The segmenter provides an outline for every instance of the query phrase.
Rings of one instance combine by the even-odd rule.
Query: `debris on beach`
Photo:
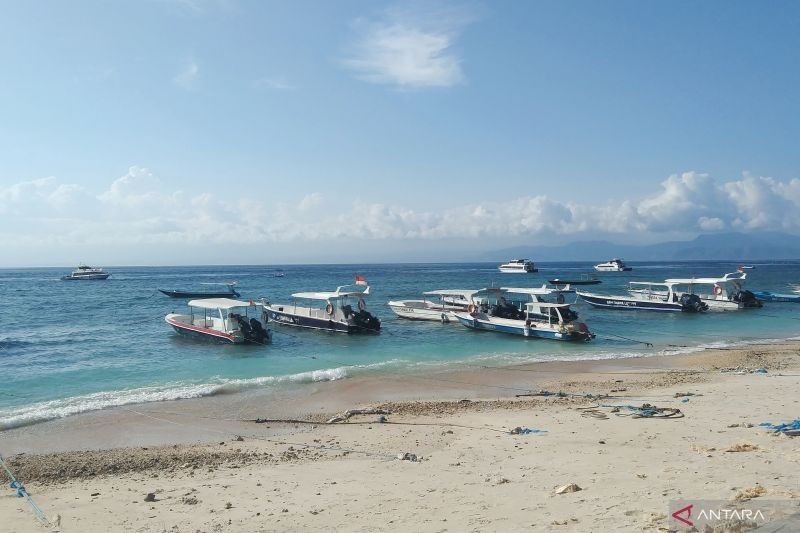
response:
[[[547,430],[540,429],[534,428],[520,427],[516,427],[508,432],[513,435],[517,435],[538,434],[547,433]]]
[[[352,409],[331,418],[325,424],[331,424],[346,421],[351,417],[357,415],[388,415],[392,412],[383,409],[371,408],[366,409]]]
[[[773,424],[769,422],[760,423],[758,427],[764,427],[777,433],[781,433],[785,435],[793,437],[796,436],[800,436],[800,419],[796,419],[790,422],[778,424]]]
[[[415,454],[408,452],[404,452],[406,453],[401,453],[397,455],[397,459],[403,461],[418,462],[419,458]]]
[[[151,492],[147,494],[144,499],[145,502],[153,502],[157,501],[156,496],[154,492]]]
[[[561,494],[572,493],[577,492],[583,490],[581,487],[574,483],[571,483],[560,487],[556,489],[555,494]]]
[[[673,397],[676,398],[694,396],[702,396],[702,394],[699,394],[691,392],[676,392]]]
[[[743,367],[739,366],[737,367],[729,367],[721,368],[720,371],[722,373],[730,373],[738,375],[753,374],[767,374],[768,370],[764,368],[757,368]]]
[[[759,449],[758,446],[747,443],[741,443],[733,446],[725,450],[725,452],[743,452],[756,451]]]
[[[756,485],[756,486],[745,489],[737,494],[734,499],[737,501],[746,501],[761,496],[767,492],[765,488],[760,485]]]

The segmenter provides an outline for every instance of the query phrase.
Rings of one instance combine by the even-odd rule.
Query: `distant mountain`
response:
[[[523,257],[538,261],[604,261],[613,257],[621,257],[627,260],[649,261],[672,260],[702,260],[706,259],[731,260],[763,260],[800,259],[800,237],[777,232],[745,233],[731,232],[727,233],[703,234],[690,241],[672,241],[648,245],[631,245],[615,244],[608,241],[581,241],[559,246],[521,246],[486,252],[481,259],[489,261],[504,261],[512,258]]]

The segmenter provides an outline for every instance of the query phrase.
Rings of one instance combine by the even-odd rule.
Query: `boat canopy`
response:
[[[664,282],[637,282],[633,281],[628,283],[632,286],[636,285],[637,286],[641,286],[648,287],[655,286],[671,287],[676,284],[674,280],[668,280]]]
[[[444,297],[449,296],[457,296],[461,297],[465,299],[470,299],[477,291],[473,290],[455,289],[451,289],[447,290],[441,290],[427,291],[422,294],[429,296],[440,296]]]
[[[320,292],[302,292],[292,294],[292,297],[297,298],[317,300],[328,300],[342,298],[350,296],[360,296],[369,294],[369,286],[365,285],[347,285],[337,287],[336,291]]]
[[[561,309],[570,307],[570,304],[566,303],[558,303],[536,302],[531,303],[527,303],[526,306],[528,308],[557,308]]]
[[[679,278],[667,279],[665,283],[678,284],[709,284],[711,285],[721,283],[740,281],[744,281],[746,277],[746,273],[740,272],[727,273],[723,277],[713,278]]]
[[[226,298],[209,298],[205,299],[198,299],[189,301],[188,304],[190,307],[194,307],[206,309],[221,309],[228,310],[234,308],[251,306],[252,305],[248,302]]]

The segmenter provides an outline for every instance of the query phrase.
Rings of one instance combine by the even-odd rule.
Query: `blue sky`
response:
[[[184,0],[155,0],[136,2],[7,2],[0,18],[0,224],[1,265],[71,264],[81,260],[109,264],[255,263],[441,259],[518,244],[550,244],[595,237],[624,242],[651,242],[711,231],[800,230],[800,98],[800,6],[793,2],[591,2],[264,2]]]

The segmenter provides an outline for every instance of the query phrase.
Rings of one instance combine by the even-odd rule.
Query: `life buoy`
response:
[[[358,303],[358,307],[360,311],[364,311],[366,308],[366,303],[364,299],[363,298],[359,298]]]
[[[718,296],[722,294],[723,292],[722,287],[718,285],[715,285],[713,290],[714,294]]]
[[[332,316],[334,312],[334,308],[332,304],[329,302],[328,302],[325,309],[327,314],[330,316]]]
[[[475,304],[470,304],[468,307],[468,313],[471,315],[475,314],[477,307],[476,308]]]

